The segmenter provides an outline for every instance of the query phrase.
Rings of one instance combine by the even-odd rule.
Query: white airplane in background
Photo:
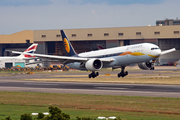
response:
[[[146,43],[131,45],[127,46],[117,47],[88,52],[77,54],[76,53],[67,37],[66,36],[63,30],[59,31],[61,32],[64,48],[66,52],[66,56],[42,55],[44,54],[27,54],[42,58],[54,60],[57,60],[70,67],[73,68],[81,70],[88,70],[93,72],[89,74],[89,78],[94,78],[98,76],[99,75],[98,71],[103,68],[110,68],[108,67],[117,68],[121,68],[121,72],[118,75],[118,77],[123,77],[129,74],[128,73],[127,71],[124,71],[126,66],[130,64],[138,63],[139,67],[140,68],[144,70],[154,70],[154,63],[156,59],[162,55],[172,52],[176,50],[175,48],[161,52],[161,49],[156,45],[150,43]],[[13,53],[24,54],[21,52],[13,51]]]
[[[15,59],[30,59],[34,57],[35,56],[28,55],[30,54],[27,55],[26,53],[31,53],[32,54],[36,51],[38,44],[34,44],[36,43],[33,44],[30,46],[23,52],[18,56],[13,56],[15,57],[8,56],[0,57],[0,60]],[[9,51],[11,52],[13,51],[7,50],[5,51]]]
[[[97,45],[98,50],[103,49],[105,49],[102,45],[98,44]]]

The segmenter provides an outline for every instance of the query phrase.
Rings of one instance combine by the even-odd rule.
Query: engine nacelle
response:
[[[92,59],[88,60],[85,64],[85,68],[88,70],[93,71],[97,71],[101,69],[103,65],[102,61],[101,61],[97,59]]]
[[[142,63],[138,63],[139,68],[145,70],[154,70],[154,64],[151,62],[144,62]]]

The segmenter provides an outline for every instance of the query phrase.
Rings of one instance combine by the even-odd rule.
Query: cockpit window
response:
[[[158,48],[151,48],[151,50],[156,50],[160,48]]]

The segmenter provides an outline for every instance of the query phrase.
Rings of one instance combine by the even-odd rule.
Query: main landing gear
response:
[[[89,74],[89,78],[92,78],[90,77],[94,78],[98,76],[99,74],[99,72],[92,71],[92,72],[93,73]]]
[[[128,73],[126,70],[124,73],[125,67],[121,67],[121,72],[116,76],[120,77],[124,77],[129,74]]]

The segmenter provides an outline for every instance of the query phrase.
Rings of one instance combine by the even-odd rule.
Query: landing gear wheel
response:
[[[99,72],[96,72],[95,74],[94,70],[90,75],[89,73],[89,78],[92,78],[90,77],[94,78],[98,76],[99,74]]]
[[[99,76],[99,72],[96,72],[96,77]]]
[[[121,72],[116,76],[121,77],[126,77],[124,76],[128,75],[128,74],[127,70],[125,73],[124,71],[125,67],[121,67]]]
[[[89,76],[90,79],[92,77],[90,73]]]
[[[126,71],[125,74],[125,76],[128,75],[128,71]]]
[[[149,70],[154,70],[154,67],[153,67]]]
[[[121,77],[121,73],[120,74],[119,72],[118,77]]]

